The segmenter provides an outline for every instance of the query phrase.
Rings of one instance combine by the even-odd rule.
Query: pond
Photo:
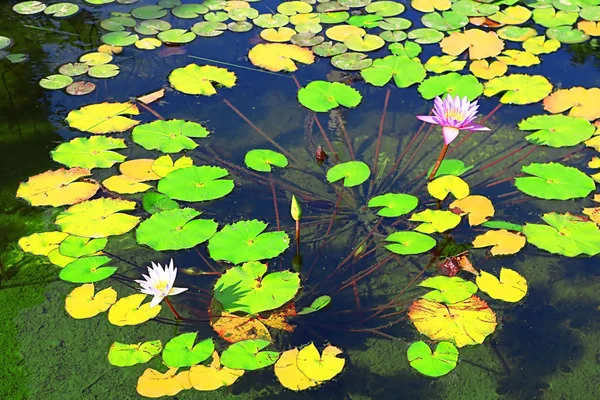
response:
[[[600,338],[599,293],[600,209],[595,181],[600,181],[600,41],[600,0],[446,0],[378,1],[72,0],[7,2],[0,6],[1,124],[0,300],[3,308],[0,347],[4,363],[1,399],[137,399],[141,398],[214,399],[599,399]]]

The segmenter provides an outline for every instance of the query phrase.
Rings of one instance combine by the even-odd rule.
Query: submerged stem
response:
[[[177,320],[182,320],[185,319],[181,317],[172,304],[168,297],[164,297],[164,299],[170,309],[174,315]]]

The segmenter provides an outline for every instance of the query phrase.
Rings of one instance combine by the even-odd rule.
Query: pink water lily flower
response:
[[[476,101],[470,102],[466,96],[461,100],[459,96],[453,97],[449,95],[443,100],[439,97],[435,98],[434,103],[433,116],[427,116],[421,115],[416,117],[424,122],[441,125],[445,145],[449,145],[458,135],[460,130],[477,131],[489,131],[489,128],[473,123],[474,119],[476,118],[479,106]]]

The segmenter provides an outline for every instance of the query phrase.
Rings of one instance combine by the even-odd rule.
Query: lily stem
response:
[[[177,320],[182,320],[185,318],[182,318],[176,310],[171,302],[168,298],[169,297],[165,297],[164,299]]]
[[[296,230],[295,235],[297,251],[297,254],[299,254],[300,250],[300,220],[296,220]]]
[[[432,181],[434,178],[446,154],[448,150],[449,146],[448,144],[444,144],[442,149],[434,166],[428,178],[428,181]]]

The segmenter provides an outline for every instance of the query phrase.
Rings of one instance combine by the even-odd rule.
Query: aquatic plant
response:
[[[167,296],[173,296],[185,292],[189,288],[179,288],[173,286],[177,275],[177,268],[174,267],[172,258],[170,264],[163,267],[159,264],[152,263],[152,267],[148,267],[148,275],[143,275],[143,280],[135,280],[141,287],[140,292],[154,296],[150,303],[150,308],[157,306],[164,299],[177,319],[182,319],[173,306]]]

